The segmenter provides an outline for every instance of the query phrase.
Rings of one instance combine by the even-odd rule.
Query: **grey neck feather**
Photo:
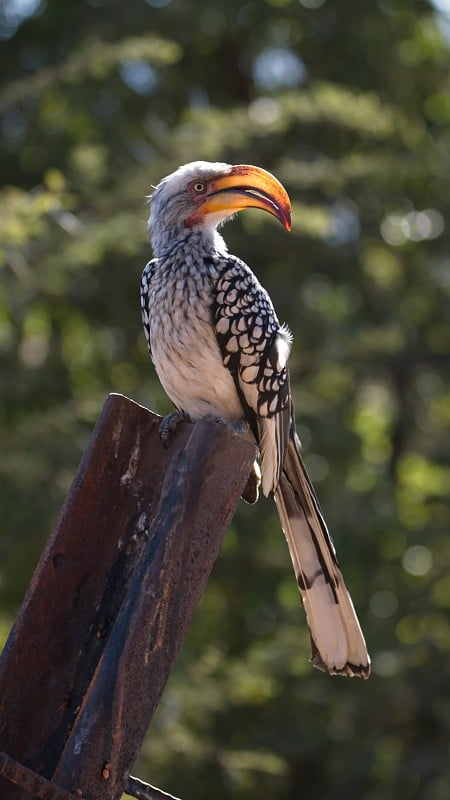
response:
[[[149,230],[154,256],[162,259],[179,246],[191,250],[198,256],[212,255],[223,256],[228,252],[226,243],[215,227],[204,224],[193,227],[187,225],[183,222],[177,222],[170,225],[161,224],[159,216],[152,213],[149,222]]]

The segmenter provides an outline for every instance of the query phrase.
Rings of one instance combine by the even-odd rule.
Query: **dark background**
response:
[[[151,253],[146,237],[146,196],[158,180],[181,163],[201,159],[258,164],[272,170],[285,184],[293,200],[293,233],[289,236],[267,215],[248,210],[224,230],[230,249],[252,265],[295,335],[291,367],[299,433],[373,657],[373,675],[368,683],[324,676],[308,665],[308,637],[287,552],[272,503],[239,509],[141,755],[137,773],[188,800],[271,798],[275,800],[388,800],[392,798],[448,800],[450,793],[450,552],[448,498],[450,484],[449,289],[450,17],[428,2],[337,0],[198,1],[166,0],[3,0],[0,10],[1,84],[0,318],[1,454],[0,623],[5,638],[108,391],[122,392],[161,413],[170,410],[148,357],[140,320],[138,290],[140,274]]]

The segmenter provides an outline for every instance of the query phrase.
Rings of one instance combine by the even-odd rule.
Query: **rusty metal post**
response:
[[[149,724],[248,477],[255,451],[253,446],[213,421],[181,425],[166,449],[159,439],[159,417],[121,395],[109,396],[55,527],[40,561],[0,662],[0,750],[45,778],[87,800],[119,800]],[[1,800],[25,800],[30,796],[0,777]]]

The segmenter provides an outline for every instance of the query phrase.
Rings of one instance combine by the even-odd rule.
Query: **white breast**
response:
[[[232,422],[243,419],[243,413],[232,375],[224,365],[213,326],[211,311],[211,298],[206,286],[202,285],[200,297],[198,283],[190,276],[183,276],[177,280],[168,281],[164,287],[159,284],[156,295],[152,297],[152,287],[150,287],[150,339],[152,356],[158,376],[166,392],[177,408],[186,412],[195,420],[211,413]]]

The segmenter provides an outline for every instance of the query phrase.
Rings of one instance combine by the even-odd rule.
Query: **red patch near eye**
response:
[[[185,223],[187,225],[190,227],[194,225],[200,221],[201,219],[201,214],[197,213],[195,213],[186,218]]]

